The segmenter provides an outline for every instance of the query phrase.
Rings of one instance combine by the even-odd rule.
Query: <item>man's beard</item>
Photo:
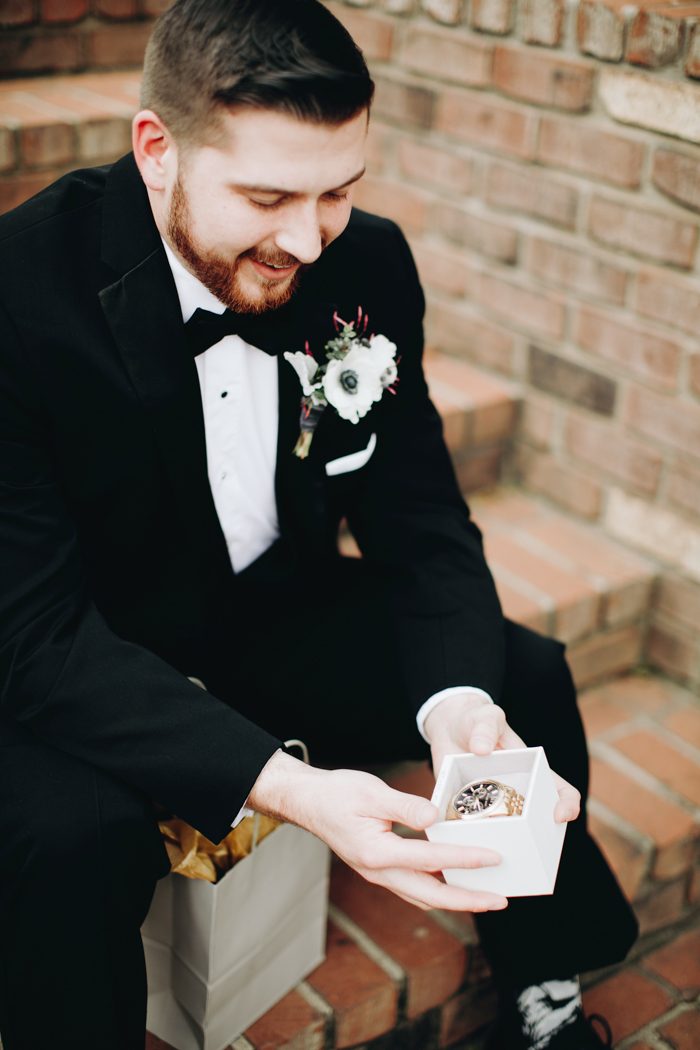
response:
[[[241,254],[233,263],[213,252],[208,252],[198,247],[191,234],[191,219],[186,195],[179,176],[173,189],[166,231],[167,237],[191,271],[208,290],[231,310],[238,313],[261,313],[279,308],[289,301],[298,287],[305,266],[299,266],[293,276],[283,282],[258,278],[260,294],[254,297],[246,293],[240,270],[245,260],[249,259],[275,266],[290,266],[298,263],[296,258],[280,251],[264,251],[253,248]]]

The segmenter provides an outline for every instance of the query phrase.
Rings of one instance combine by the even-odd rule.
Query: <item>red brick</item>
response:
[[[695,211],[700,211],[700,176],[698,169],[697,157],[681,153],[675,150],[659,148],[655,151],[653,159],[652,179],[655,186],[663,193],[684,206]]]
[[[659,610],[669,618],[678,620],[690,628],[696,627],[700,620],[700,586],[683,576],[677,576],[671,573],[663,573],[660,577],[655,591],[654,602],[654,608]]]
[[[432,303],[428,312],[428,331],[433,341],[443,350],[507,375],[513,375],[515,367],[515,341],[512,334],[457,305]]]
[[[394,39],[394,23],[392,19],[378,13],[353,10],[342,4],[331,2],[326,4],[346,27],[368,61],[388,61],[391,57]]]
[[[71,23],[79,21],[87,15],[89,10],[89,0],[41,0],[41,20],[45,23]]]
[[[696,1050],[700,1043],[700,1013],[696,1009],[690,1008],[673,1019],[660,1027],[661,1034],[668,1040],[675,1050]]]
[[[87,34],[87,41],[89,64],[94,67],[115,67],[138,66],[142,63],[146,44],[152,28],[151,23],[136,23],[127,25],[106,25]]]
[[[563,335],[566,311],[565,304],[558,296],[534,291],[527,287],[494,275],[483,273],[474,295],[483,306],[511,322],[518,327],[537,336],[558,339]]]
[[[608,61],[618,61],[623,57],[626,0],[584,0],[579,6],[577,27],[579,46],[583,52]]]
[[[172,1046],[149,1032],[146,1032],[145,1045],[145,1050],[176,1050]]]
[[[591,832],[603,851],[625,894],[631,900],[635,899],[649,867],[649,850],[627,836],[623,836],[619,831],[591,814],[589,820]]]
[[[688,998],[696,996],[700,991],[700,931],[692,930],[679,935],[662,948],[655,951],[645,957],[643,965],[673,985]]]
[[[638,313],[667,325],[680,328],[695,336],[700,328],[700,291],[695,280],[684,280],[664,271],[644,269],[638,273],[635,300],[635,307]]]
[[[618,709],[627,713],[629,719],[639,714],[655,717],[667,709],[670,705],[686,697],[686,692],[679,686],[662,678],[648,674],[642,673],[628,675],[616,679],[598,687],[585,695],[603,697]]]
[[[435,124],[437,129],[476,146],[524,158],[532,157],[535,123],[535,116],[491,97],[483,97],[455,89],[447,89],[439,94]]]
[[[465,363],[445,354],[435,354],[431,358],[427,371],[431,384],[435,384],[459,398],[455,403],[463,405],[470,415],[469,439],[472,444],[489,444],[504,440],[512,431],[516,415],[517,403],[514,391],[502,381],[485,374]]]
[[[659,849],[694,835],[695,826],[692,816],[680,807],[648,789],[603,761],[595,757],[591,759],[592,794],[599,799],[605,799],[606,806],[652,840]]]
[[[597,178],[625,188],[637,188],[640,184],[645,154],[645,146],[639,141],[608,132],[603,127],[582,126],[578,123],[545,117],[541,123],[537,157],[544,163],[563,168]]]
[[[385,126],[378,119],[373,119],[370,123],[368,133],[365,156],[368,172],[376,174],[384,172],[389,165],[394,149],[394,141],[395,137],[394,130]]]
[[[539,169],[535,178],[532,169],[507,165],[500,163],[493,163],[488,166],[485,183],[485,198],[495,209],[507,208],[568,229],[575,228],[578,203],[578,193],[572,186],[543,175]]]
[[[431,246],[413,241],[412,248],[421,280],[427,288],[432,288],[460,298],[468,294],[473,286],[477,275],[465,256],[459,252],[444,246]]]
[[[593,84],[593,68],[591,64],[562,57],[551,57],[524,48],[501,45],[494,50],[493,85],[506,94],[519,99],[572,112],[583,112],[590,108]]]
[[[613,746],[632,761],[665,784],[678,794],[700,807],[700,765],[689,758],[678,749],[647,729],[640,729],[616,740]]]
[[[490,79],[493,46],[481,40],[456,35],[454,31],[418,24],[407,26],[407,32],[400,55],[401,64],[422,74],[467,85],[486,86]]]
[[[0,172],[12,169],[16,163],[16,150],[15,137],[13,131],[8,128],[0,127]]]
[[[513,23],[514,13],[512,0],[473,0],[470,9],[470,25],[474,28],[486,32],[497,34],[506,34],[511,31]]]
[[[675,61],[680,54],[683,34],[682,18],[667,15],[663,10],[639,10],[633,17],[628,32],[625,53],[625,60],[631,63],[652,68],[660,67]]]
[[[565,439],[568,451],[583,462],[599,469],[633,488],[652,496],[657,489],[663,459],[657,452],[627,439],[614,428],[603,425],[585,417],[570,414],[566,422]]]
[[[640,933],[642,937],[652,932],[666,928],[677,922],[685,911],[686,899],[687,873],[681,878],[669,883],[661,884],[661,888],[655,889],[642,900],[635,903],[635,910],[639,923]]]
[[[616,398],[617,384],[607,377],[566,358],[533,345],[529,347],[527,377],[529,382],[541,390],[567,400],[579,408],[583,407],[604,416],[609,416],[613,414]]]
[[[256,1050],[297,1050],[302,1047],[306,1050],[322,1050],[325,1046],[325,1018],[296,991],[292,991],[275,1005],[245,1032],[245,1037],[252,1043]]]
[[[683,842],[679,842],[668,846],[656,853],[651,873],[653,879],[665,882],[669,880],[677,879],[682,875],[684,879],[692,865],[693,856],[695,852],[695,842],[690,839]]]
[[[76,130],[72,125],[56,123],[44,126],[33,127],[24,129],[20,132],[20,150],[23,162],[27,167],[36,168],[68,163],[76,158]]]
[[[35,21],[35,7],[34,0],[2,0],[2,4],[0,7],[0,26],[6,26],[29,25]]]
[[[551,626],[554,616],[554,603],[545,595],[533,596],[525,584],[518,585],[519,581],[515,581],[509,573],[508,580],[503,578],[500,571],[496,568],[494,574],[497,591],[502,607],[506,616],[517,623],[527,626],[542,633],[550,633]]]
[[[78,127],[78,159],[87,163],[102,163],[116,159],[123,154],[129,151],[131,144],[131,125],[129,120],[116,118],[115,119],[83,122]]]
[[[155,16],[162,14],[171,4],[171,0],[141,0],[141,4],[144,14]]]
[[[671,713],[664,718],[664,725],[682,739],[691,744],[700,750],[700,710],[696,707],[687,707]]]
[[[486,486],[492,486],[498,483],[502,473],[503,450],[501,446],[490,448],[478,448],[460,452],[453,457],[458,484],[462,492],[469,493],[479,490]]]
[[[638,327],[623,323],[612,315],[591,307],[580,307],[574,315],[574,341],[586,351],[618,365],[627,375],[653,383],[657,388],[676,389],[682,352],[681,347],[675,342],[649,333],[645,327]]]
[[[546,497],[562,507],[586,519],[595,519],[599,516],[602,500],[602,492],[600,484],[584,473],[567,464],[558,461],[552,456],[521,448],[517,455],[517,466],[518,474],[527,488]]]
[[[661,396],[639,387],[631,387],[628,392],[625,414],[625,421],[635,429],[667,446],[678,448],[682,453],[687,450],[700,448],[700,406],[682,402],[677,399]]]
[[[423,191],[385,179],[367,175],[356,187],[354,200],[359,207],[394,220],[408,233],[421,231],[425,226],[429,198]]]
[[[139,5],[136,0],[93,0],[93,4],[96,14],[115,19],[127,19],[132,18],[137,15]]]
[[[528,43],[554,47],[561,44],[564,18],[564,0],[526,0],[524,7],[523,37]]]
[[[637,624],[596,635],[577,643],[568,649],[568,658],[576,685],[581,688],[616,674],[630,671],[638,665],[641,657],[643,637],[641,629]]]
[[[551,403],[543,398],[536,397],[532,392],[528,392],[527,399],[522,403],[518,434],[519,438],[542,450],[551,450],[554,440],[556,420],[558,415],[557,411]]]
[[[20,33],[6,34],[0,38],[0,68],[6,73],[33,73],[73,71],[83,66],[82,42],[78,34],[67,32],[54,32],[46,31],[39,36],[31,36]]]
[[[590,251],[583,252],[569,246],[534,237],[530,242],[529,269],[539,279],[574,292],[620,305],[624,302],[627,282],[627,273],[623,268],[612,264]]]
[[[518,231],[512,227],[492,221],[465,209],[443,202],[438,202],[432,210],[432,224],[435,231],[454,243],[468,248],[491,259],[506,263],[515,263],[518,255]]]
[[[373,107],[374,114],[396,123],[403,129],[410,127],[425,129],[431,127],[436,103],[436,92],[423,86],[384,76],[375,76],[376,91]]]
[[[685,71],[688,76],[696,78],[700,77],[700,28],[697,24],[689,27],[686,54]]]
[[[445,1003],[441,1012],[438,1045],[442,1047],[453,1047],[459,1040],[459,1044],[485,1025],[494,1020],[497,1012],[497,996],[494,988],[490,986],[485,988],[481,986],[470,987],[464,992]]]
[[[412,139],[402,138],[398,146],[399,163],[402,174],[409,179],[428,184],[433,189],[439,188],[454,191],[460,194],[469,194],[473,188],[474,174],[473,160],[469,157],[461,155],[454,149],[450,150]]]
[[[338,927],[331,922],[328,929],[327,954],[325,962],[306,979],[334,1010],[335,1046],[338,1050],[378,1037],[393,1028],[397,1020],[398,988],[387,974],[355,945]]]
[[[666,1011],[673,1005],[673,1001],[667,993],[654,982],[630,970],[623,971],[603,981],[584,993],[584,1008],[587,1014],[595,1013],[602,1014],[608,1021],[611,1026],[615,1043],[625,1038]]]
[[[590,633],[597,623],[598,597],[596,589],[578,574],[553,564],[545,557],[532,552],[524,543],[519,542],[517,538],[486,531],[485,543],[488,559],[495,569],[505,570],[510,576],[528,583],[531,591],[536,590],[552,599],[556,609],[556,634],[564,641]]]
[[[13,175],[0,178],[0,214],[10,210],[22,203],[54,181],[58,176],[60,172],[53,170],[34,173]]]
[[[459,941],[440,927],[433,919],[379,887],[367,883],[343,864],[338,864],[333,869],[331,883],[331,898],[339,909],[361,927],[365,933],[405,971],[407,976],[407,1017],[413,1018],[442,1003],[459,989],[466,973],[467,951]]]
[[[669,504],[678,508],[684,513],[700,517],[700,461],[692,461],[688,459],[680,459],[675,463],[669,466],[667,474],[666,495]]]
[[[694,631],[683,630],[678,624],[655,619],[650,628],[647,641],[647,655],[650,665],[695,685],[700,685],[700,649],[698,645],[697,624]]]
[[[592,199],[589,220],[589,233],[597,240],[610,246],[661,262],[688,268],[693,266],[698,237],[697,225],[676,219],[672,215],[639,208],[631,208],[620,202],[597,196]]]

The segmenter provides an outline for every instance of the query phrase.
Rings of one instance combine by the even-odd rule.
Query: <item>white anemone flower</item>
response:
[[[312,356],[301,351],[295,352],[285,352],[283,356],[292,366],[296,372],[300,381],[304,396],[310,396],[313,392],[321,387],[321,382],[313,383],[314,377],[318,369],[318,364]]]
[[[383,388],[390,386],[397,377],[398,372],[395,360],[397,346],[383,335],[379,334],[370,338],[370,349],[380,374],[381,383]]]
[[[354,343],[342,360],[334,359],[329,360],[323,382],[323,389],[328,403],[332,405],[343,419],[356,423],[369,411],[373,403],[381,399],[383,391],[381,378],[383,362],[376,360],[370,348]]]

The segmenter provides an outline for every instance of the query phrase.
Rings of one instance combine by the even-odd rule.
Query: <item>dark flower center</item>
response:
[[[359,383],[359,378],[357,373],[352,370],[344,370],[340,376],[340,384],[345,391],[350,394],[356,394]]]

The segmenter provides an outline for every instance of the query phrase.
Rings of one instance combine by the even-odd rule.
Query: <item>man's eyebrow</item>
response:
[[[294,191],[280,187],[260,185],[235,183],[236,184],[230,184],[230,188],[238,191],[285,196],[297,196],[299,191]],[[346,188],[363,177],[367,168],[363,169],[348,179],[340,186],[324,191],[326,193],[333,193]]]

